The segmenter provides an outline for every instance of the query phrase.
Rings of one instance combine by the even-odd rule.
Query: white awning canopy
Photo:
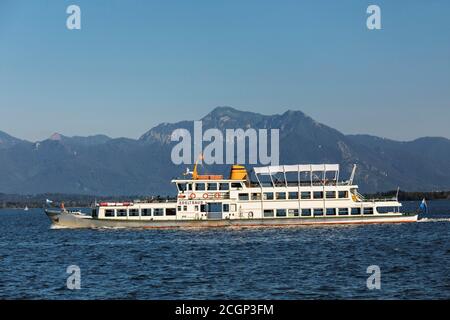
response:
[[[297,165],[289,165],[277,166],[255,167],[254,170],[255,174],[267,175],[271,175],[279,173],[298,172],[312,172],[319,171],[324,172],[322,171],[339,172],[339,164],[299,164]]]

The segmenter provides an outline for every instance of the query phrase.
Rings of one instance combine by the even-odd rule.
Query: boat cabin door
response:
[[[222,203],[220,202],[209,202],[207,205],[207,209],[208,219],[222,219]]]

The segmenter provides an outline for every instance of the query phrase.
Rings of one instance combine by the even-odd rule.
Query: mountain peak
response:
[[[214,109],[209,113],[202,118],[201,120],[207,123],[223,124],[227,122],[231,121],[237,124],[237,122],[245,122],[254,121],[261,118],[267,117],[258,113],[247,111],[243,111],[227,106],[219,106]]]
[[[264,115],[259,113],[248,111],[244,111],[228,106],[218,106],[205,116],[202,120],[209,119],[217,119],[223,117],[237,118],[246,117],[251,117],[255,116],[260,117],[272,117],[277,115]],[[300,110],[295,110],[289,109],[280,115],[283,117],[291,117],[312,119]]]
[[[54,141],[61,141],[63,139],[63,135],[62,135],[59,133],[56,132],[52,134],[48,139]]]
[[[230,106],[217,106],[217,107],[213,109],[210,113],[230,112],[243,112],[239,110]]]
[[[295,110],[289,109],[282,114],[284,115],[289,116],[296,115],[294,116],[298,116],[309,117],[306,114],[299,110]]]
[[[203,118],[215,118],[225,116],[237,116],[241,114],[247,113],[249,112],[241,111],[239,110],[229,106],[219,106],[215,108]]]

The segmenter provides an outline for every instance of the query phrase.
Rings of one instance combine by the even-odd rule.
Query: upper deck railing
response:
[[[168,199],[144,199],[136,200],[132,203],[136,204],[140,204],[157,203],[172,203],[177,202],[177,199],[175,198],[170,198]]]
[[[309,182],[311,181],[303,181],[299,182],[295,181],[290,181],[286,182],[280,181],[272,182],[274,183],[268,182],[267,183],[261,182],[251,181],[249,184],[250,187],[294,187],[323,186],[348,186],[350,185],[348,181],[315,181]]]
[[[284,165],[276,166],[256,167],[252,169],[258,182],[262,187],[267,184],[274,187],[279,186],[328,186],[349,185],[351,184],[350,180],[347,182],[339,182],[339,164],[313,164],[303,165],[299,164],[297,165]]]

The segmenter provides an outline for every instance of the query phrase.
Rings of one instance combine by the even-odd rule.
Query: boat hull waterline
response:
[[[341,225],[364,224],[399,223],[417,222],[418,215],[407,215],[363,216],[329,217],[310,217],[272,218],[215,219],[201,220],[141,220],[137,219],[117,220],[108,220],[92,218],[91,216],[80,215],[53,210],[44,210],[54,226],[68,228],[128,228],[158,229],[169,228],[203,228],[210,227],[214,228],[233,227],[283,227],[296,226],[319,225]]]

